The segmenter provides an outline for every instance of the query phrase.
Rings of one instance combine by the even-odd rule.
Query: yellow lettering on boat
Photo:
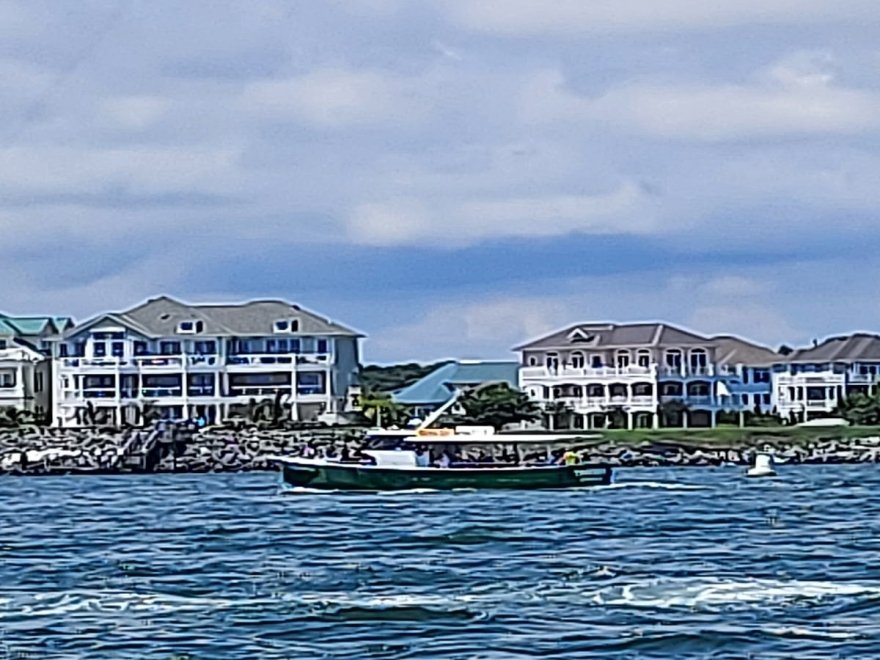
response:
[[[451,429],[422,429],[417,432],[417,436],[450,436],[454,434],[454,431]]]

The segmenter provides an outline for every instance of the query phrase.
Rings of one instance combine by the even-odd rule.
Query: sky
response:
[[[510,347],[575,322],[664,320],[706,333],[733,333],[776,346],[857,330],[880,331],[880,5],[876,0],[491,0],[189,0],[185,3],[160,0],[0,0],[0,310],[12,314],[70,314],[81,320],[164,292],[195,303],[283,297],[364,332],[366,362],[511,357]]]

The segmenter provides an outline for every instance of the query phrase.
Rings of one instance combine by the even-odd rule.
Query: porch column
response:
[[[717,424],[717,410],[713,409],[711,412],[711,428],[715,428]]]
[[[634,426],[634,420],[632,411],[627,411],[627,429],[632,430]]]
[[[659,416],[658,411],[657,413],[656,410],[652,413],[652,428],[654,429],[658,429],[659,427]]]

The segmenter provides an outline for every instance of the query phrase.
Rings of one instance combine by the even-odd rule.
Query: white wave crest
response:
[[[816,600],[835,597],[858,597],[873,598],[880,597],[880,585],[868,585],[814,581],[786,581],[759,579],[735,580],[724,580],[713,578],[690,578],[686,579],[663,580],[645,584],[634,584],[604,588],[594,593],[592,599],[597,604],[646,608],[670,608],[685,607],[689,608],[714,607],[741,604],[772,603],[783,603],[801,600]]]
[[[608,490],[632,488],[639,488],[658,489],[678,491],[686,491],[705,490],[706,486],[673,482],[634,481],[632,482],[618,482],[602,486],[591,487],[596,490]]]

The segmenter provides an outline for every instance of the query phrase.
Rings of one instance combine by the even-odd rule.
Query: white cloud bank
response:
[[[647,234],[658,229],[648,192],[633,184],[627,183],[610,193],[594,195],[558,195],[538,197],[518,197],[429,204],[407,199],[361,205],[354,209],[348,221],[348,236],[360,244],[383,246],[429,243],[456,247],[501,238],[549,237],[575,233],[602,235],[619,234]]]
[[[647,32],[720,28],[751,24],[781,24],[827,22],[878,22],[877,6],[872,0],[839,0],[833,3],[817,0],[717,0],[710,2],[699,0],[447,0],[445,4],[453,19],[459,24],[473,30],[510,35],[605,33],[612,32]]]

